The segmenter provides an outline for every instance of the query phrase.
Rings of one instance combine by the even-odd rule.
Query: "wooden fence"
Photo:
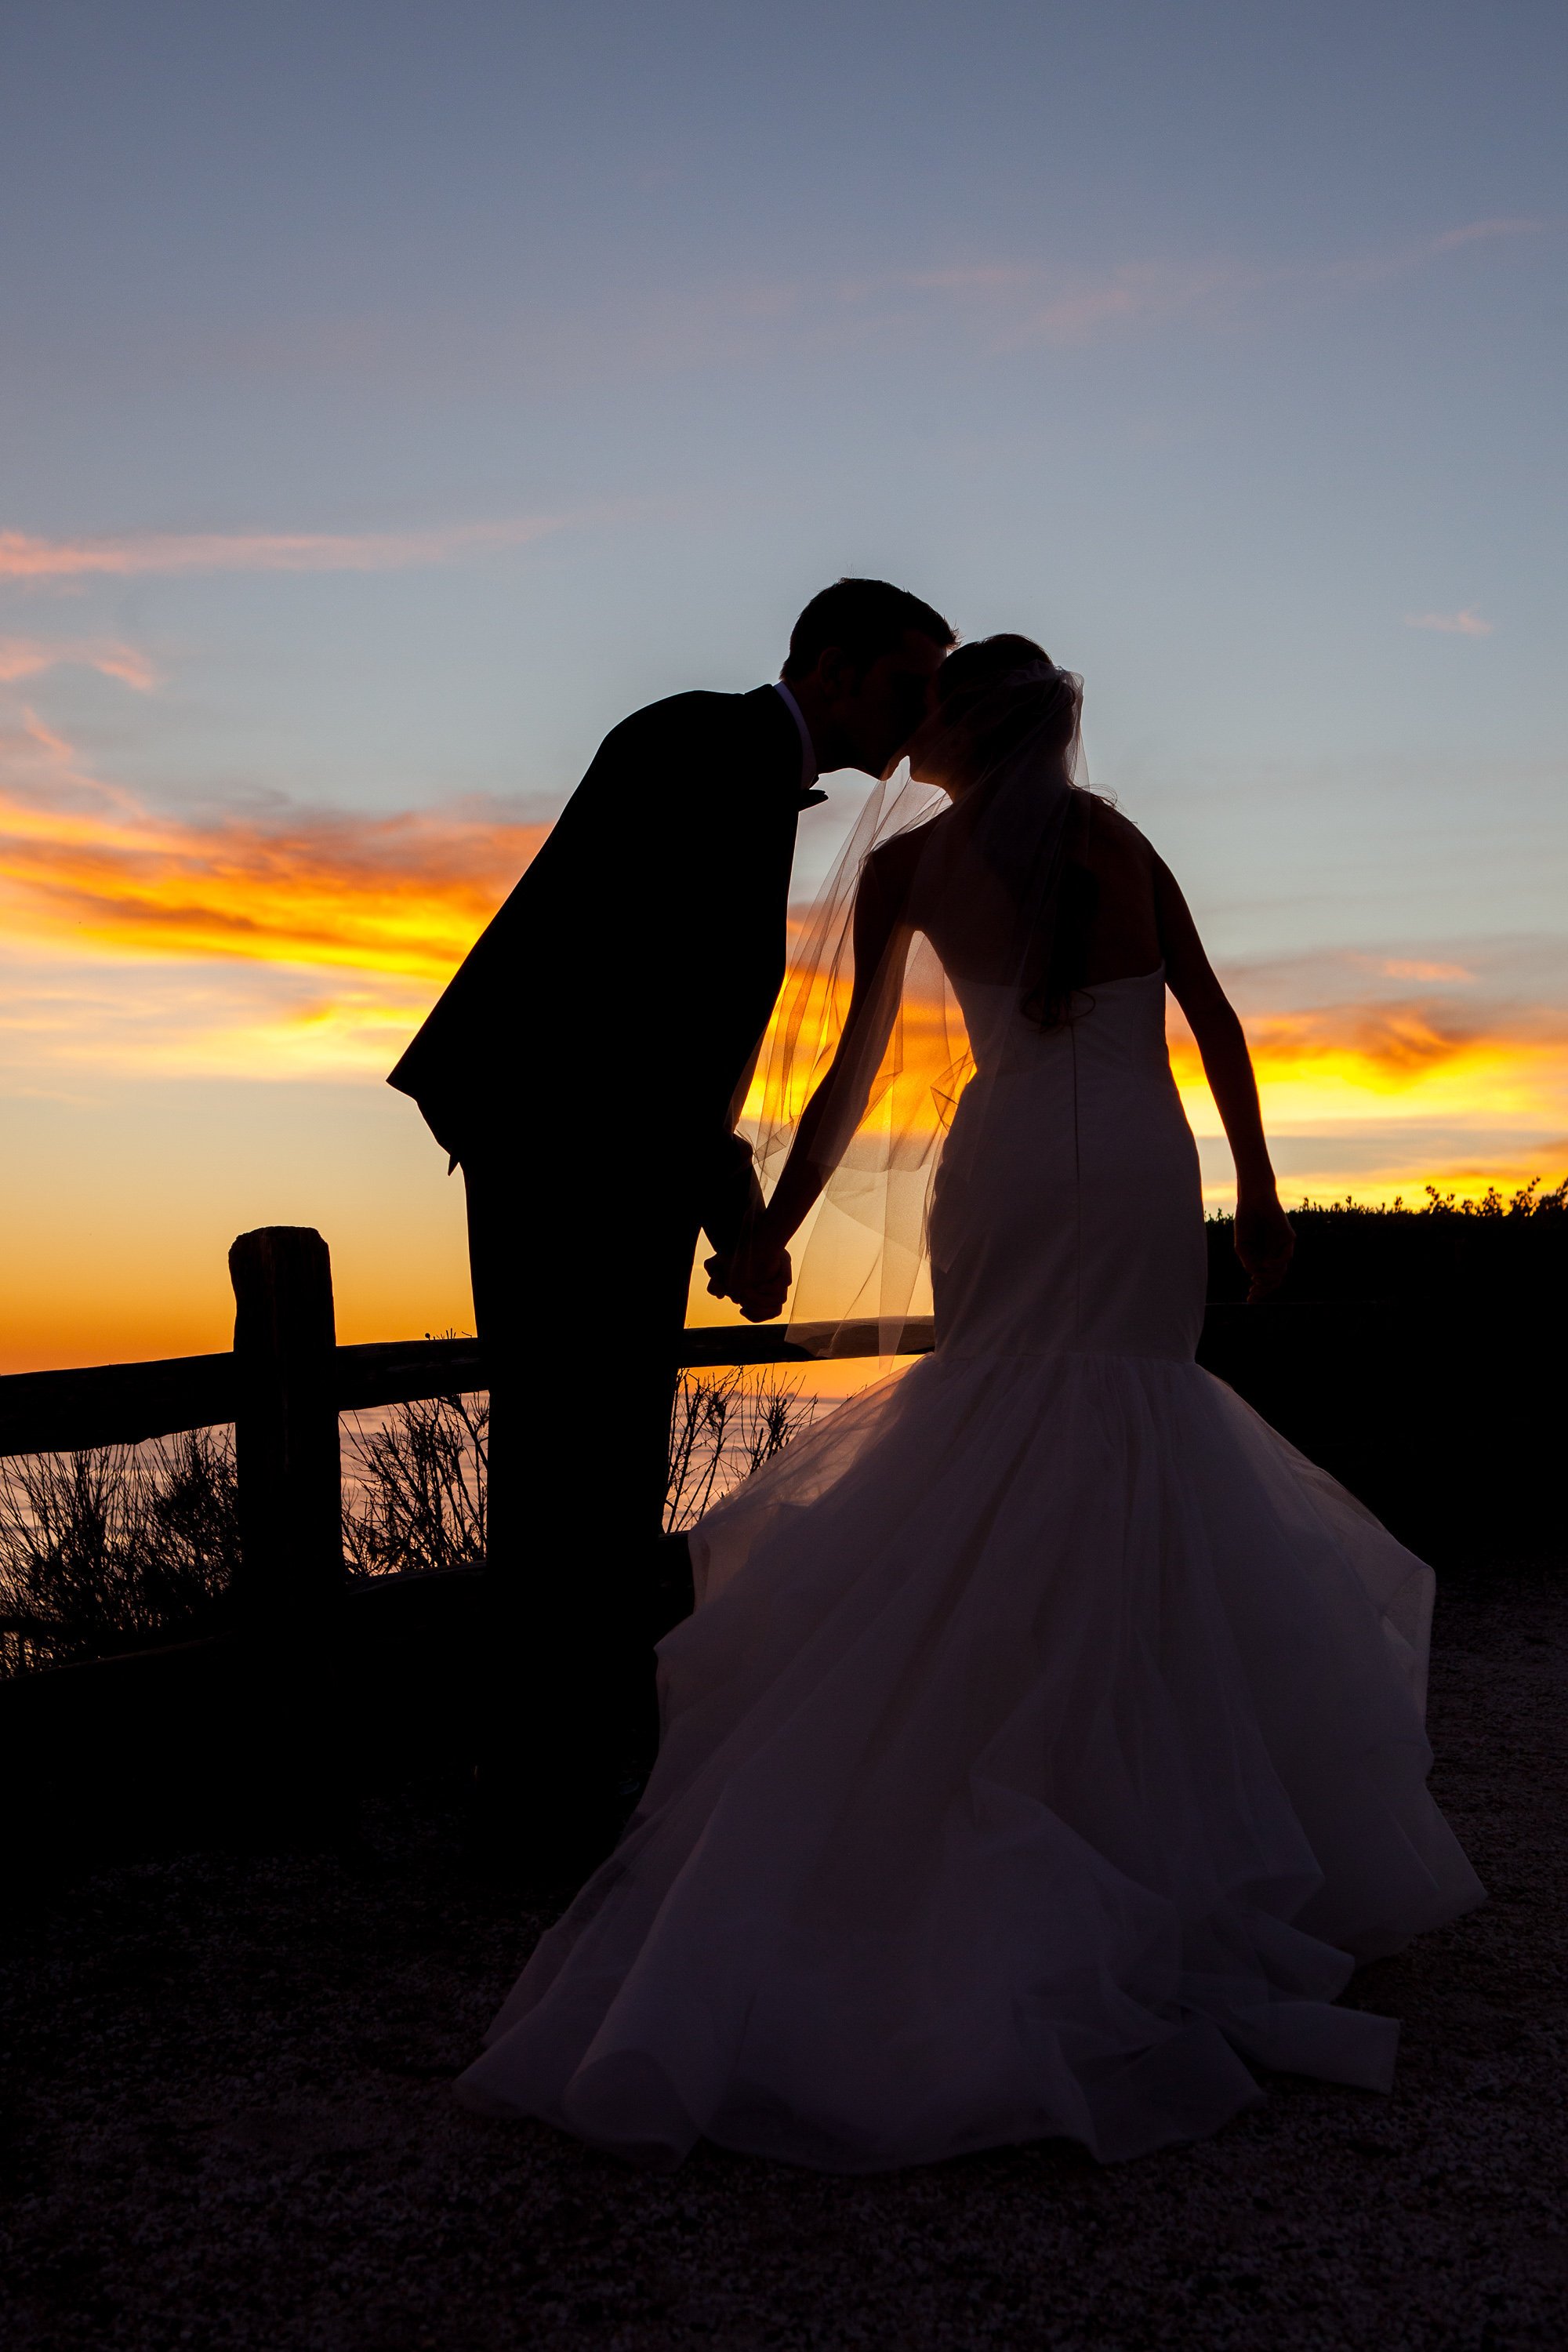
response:
[[[336,1345],[329,1246],[313,1228],[269,1226],[238,1236],[228,1255],[237,1308],[232,1350],[163,1360],[0,1376],[0,1458],[142,1443],[208,1425],[234,1426],[240,1544],[227,1631],[21,1675],[0,1685],[0,1769],[15,1837],[78,1851],[84,1842],[121,1844],[160,1823],[204,1830],[210,1799],[226,1818],[260,1811],[274,1821],[336,1775],[322,1745],[328,1717],[349,1745],[431,1759],[462,1739],[464,1658],[483,1637],[473,1573],[391,1575],[345,1591],[342,1543],[340,1415],[487,1388],[484,1349],[472,1338]],[[877,1356],[883,1343],[876,1322],[836,1326],[692,1328],[685,1333],[679,1360],[687,1368],[808,1362],[827,1356]],[[903,1326],[898,1352],[922,1353],[933,1344],[930,1318]]]
[[[136,1444],[205,1426],[235,1426],[243,1576],[247,1588],[282,1591],[337,1575],[340,1567],[339,1417],[344,1413],[486,1389],[484,1349],[472,1338],[336,1345],[330,1254],[321,1234],[306,1227],[268,1227],[240,1235],[228,1255],[237,1308],[234,1348],[222,1353],[0,1377],[0,1457]],[[874,1357],[883,1350],[880,1327],[874,1320],[794,1327],[695,1327],[685,1331],[679,1362],[685,1368],[800,1363],[833,1357]],[[902,1326],[896,1353],[921,1353],[933,1345],[930,1317]]]
[[[140,1443],[215,1423],[235,1428],[241,1548],[228,1630],[110,1658],[26,1673],[0,1684],[0,1773],[12,1839],[54,1850],[144,1843],[149,1833],[201,1836],[250,1811],[269,1820],[340,1779],[345,1747],[363,1770],[459,1758],[471,1733],[474,1655],[486,1641],[479,1575],[462,1570],[346,1580],[342,1564],[339,1415],[486,1388],[484,1350],[471,1339],[336,1345],[329,1249],[312,1228],[270,1227],[239,1236],[229,1255],[237,1307],[234,1349],[199,1357],[0,1377],[0,1456]],[[1442,1297],[1426,1311],[1373,1301],[1209,1307],[1198,1357],[1438,1566],[1487,1551],[1560,1551],[1565,1536],[1559,1460],[1566,1360],[1556,1318],[1521,1295],[1464,1311]],[[688,1328],[680,1358],[688,1368],[795,1363],[883,1352],[878,1324]],[[929,1318],[904,1325],[897,1353],[922,1353],[933,1344]]]

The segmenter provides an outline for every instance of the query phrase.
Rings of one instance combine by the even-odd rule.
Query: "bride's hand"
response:
[[[1247,1303],[1259,1303],[1277,1293],[1285,1278],[1295,1246],[1294,1232],[1276,1193],[1272,1192],[1257,1197],[1238,1199],[1233,1240],[1236,1254],[1250,1278]]]

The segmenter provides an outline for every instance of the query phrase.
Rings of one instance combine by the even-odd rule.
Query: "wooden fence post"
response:
[[[237,1600],[252,1622],[287,1617],[304,1633],[310,1617],[328,1612],[343,1581],[333,1304],[329,1248],[315,1229],[282,1225],[241,1234],[230,1249],[228,1265],[235,1292],[236,1444],[240,1527],[240,1565]]]
[[[237,1236],[228,1255],[237,1304],[234,1354],[240,1554],[235,1597],[247,1639],[253,1710],[245,1764],[255,1829],[259,1835],[313,1838],[335,1825],[341,1809],[345,1725],[340,1599],[344,1589],[333,1302],[328,1246],[313,1228],[261,1228]]]

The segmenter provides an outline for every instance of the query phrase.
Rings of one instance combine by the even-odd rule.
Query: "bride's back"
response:
[[[1087,988],[1151,972],[1163,956],[1154,852],[1138,828],[1099,795],[1075,787],[1068,813],[1057,895],[1055,964],[1068,988]],[[1020,890],[1016,880],[970,854],[958,808],[879,846],[868,862],[874,888],[904,924],[927,935],[952,978],[994,985],[1019,981],[1023,967]]]
[[[1111,805],[1089,792],[1076,794],[1066,854],[1068,870],[1087,877],[1085,919],[1079,945],[1082,969],[1075,975],[1079,984],[1089,987],[1149,972],[1161,962],[1163,950],[1156,889],[1156,861],[1151,846],[1139,829]]]

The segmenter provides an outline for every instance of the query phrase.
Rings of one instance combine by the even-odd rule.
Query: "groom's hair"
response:
[[[845,577],[812,598],[795,625],[783,673],[785,680],[808,675],[828,646],[839,646],[862,674],[879,658],[900,648],[906,632],[915,631],[945,650],[956,644],[956,632],[933,608],[916,596],[886,582]]]

